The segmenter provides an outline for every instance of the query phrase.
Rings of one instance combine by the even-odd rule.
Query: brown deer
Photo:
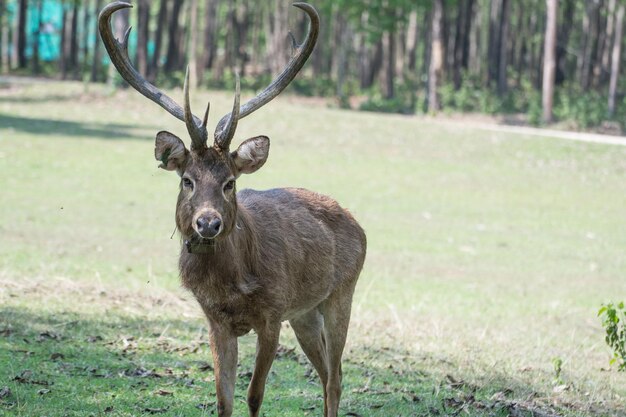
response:
[[[183,285],[192,292],[202,308],[210,325],[210,342],[215,370],[218,416],[232,415],[238,350],[237,338],[253,330],[258,335],[256,361],[247,396],[250,416],[258,416],[263,397],[266,379],[277,350],[282,321],[288,320],[300,345],[319,375],[324,392],[324,416],[337,417],[341,391],[341,359],[346,339],[354,289],[365,259],[367,237],[352,215],[331,198],[304,189],[288,188],[263,191],[246,190],[236,193],[236,181],[240,175],[253,173],[267,161],[270,138],[260,135],[246,140],[234,151],[228,150],[239,120],[265,105],[286,88],[302,67],[313,50],[319,31],[319,16],[313,7],[305,3],[294,3],[309,16],[310,26],[304,42],[300,46],[293,41],[295,52],[287,66],[264,91],[240,107],[240,89],[238,76],[233,108],[217,125],[212,146],[207,145],[207,126],[208,106],[202,121],[192,114],[189,101],[189,71],[184,81],[184,109],[144,79],[132,66],[127,52],[129,29],[121,43],[111,33],[111,17],[115,11],[133,6],[117,1],[105,7],[99,15],[99,29],[110,58],[123,78],[138,91],[185,123],[191,140],[190,150],[175,134],[163,131],[156,135],[155,156],[163,169],[176,171],[181,178],[176,210],[176,225],[183,238],[179,266]]]

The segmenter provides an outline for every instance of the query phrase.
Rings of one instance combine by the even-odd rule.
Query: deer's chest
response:
[[[226,300],[199,299],[200,304],[205,314],[210,322],[219,323],[221,327],[227,328],[236,336],[241,336],[247,333],[254,328],[258,328],[263,319],[261,315],[253,306],[246,297],[238,296],[236,297],[230,297]]]

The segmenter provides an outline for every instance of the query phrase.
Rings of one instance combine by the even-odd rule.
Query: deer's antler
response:
[[[111,17],[116,11],[127,8],[133,8],[131,4],[121,1],[116,1],[105,6],[99,14],[99,29],[103,42],[112,62],[122,77],[136,90],[152,101],[158,104],[175,117],[185,123],[192,141],[192,149],[197,151],[206,148],[207,136],[207,121],[209,109],[208,105],[202,121],[191,113],[189,98],[189,69],[186,74],[184,88],[185,103],[183,108],[168,96],[142,77],[133,66],[128,55],[128,39],[131,28],[126,31],[123,41],[119,42],[114,36],[111,29]],[[214,146],[223,150],[227,150],[234,135],[239,119],[245,117],[263,106],[281,93],[295,77],[313,51],[319,32],[320,21],[319,16],[314,8],[306,3],[294,3],[293,5],[306,12],[310,20],[309,30],[303,43],[299,46],[293,41],[295,52],[287,66],[263,91],[240,107],[239,103],[240,89],[239,77],[236,75],[236,89],[233,110],[221,118],[216,128],[214,136]]]
[[[320,23],[320,19],[318,14],[314,7],[309,4],[299,2],[292,5],[304,11],[308,16],[310,21],[309,30],[302,44],[297,45],[292,36],[294,48],[294,52],[292,57],[284,70],[260,93],[255,97],[244,104],[239,110],[239,119],[243,118],[257,110],[269,102],[281,93],[292,81],[303,66],[314,49],[319,33]],[[234,129],[227,129],[233,114],[227,114],[220,119],[215,131],[215,146],[219,147],[223,149],[228,149],[234,133]],[[225,134],[231,131],[232,130],[232,134]]]
[[[136,90],[152,101],[158,104],[172,115],[186,124],[192,141],[192,149],[199,150],[206,147],[207,136],[206,123],[206,118],[208,114],[208,106],[203,122],[191,113],[189,105],[188,86],[188,74],[185,80],[185,105],[184,109],[168,96],[146,80],[139,73],[133,66],[128,55],[128,40],[131,28],[127,29],[123,41],[119,42],[114,36],[111,29],[111,17],[116,11],[134,7],[130,4],[122,1],[116,1],[105,6],[99,14],[99,29],[101,37],[111,60],[122,77]]]

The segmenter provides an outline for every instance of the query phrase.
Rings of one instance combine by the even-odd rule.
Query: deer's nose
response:
[[[221,230],[222,222],[219,217],[206,218],[208,217],[199,217],[196,222],[197,230],[198,234],[204,238],[214,238],[219,234]]]

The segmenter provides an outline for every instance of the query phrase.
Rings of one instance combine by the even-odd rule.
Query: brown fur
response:
[[[184,82],[185,106],[181,107],[133,70],[128,56],[127,39],[117,42],[110,28],[113,12],[133,6],[126,2],[116,1],[104,7],[99,16],[99,31],[111,60],[123,78],[137,90],[186,124],[192,142],[191,153],[179,138],[168,132],[159,132],[156,137],[155,156],[161,168],[177,172],[181,177],[181,187],[176,210],[176,224],[184,240],[188,241],[193,253],[188,253],[184,246],[180,256],[180,272],[184,286],[191,290],[204,310],[210,325],[210,338],[215,370],[219,417],[227,417],[232,415],[237,361],[237,337],[253,329],[258,335],[256,363],[248,391],[249,416],[258,417],[263,398],[265,382],[278,346],[281,321],[289,321],[303,350],[319,374],[324,390],[324,417],[337,417],[341,391],[341,358],[348,328],[353,291],[365,258],[366,244],[365,234],[351,215],[330,198],[303,189],[278,189],[261,192],[247,191],[236,194],[234,180],[242,174],[252,173],[262,167],[269,155],[269,138],[260,136],[246,140],[232,153],[228,152],[238,121],[265,105],[287,87],[310,56],[316,43],[320,26],[319,15],[311,5],[300,2],[293,4],[305,12],[310,22],[309,30],[302,44],[294,46],[294,54],[281,74],[255,98],[240,106],[239,79],[237,75],[233,110],[217,123],[213,147],[207,147],[207,129],[208,105],[203,121],[192,115],[189,97],[189,69]]]
[[[324,416],[337,417],[341,388],[341,359],[348,326],[353,292],[365,258],[366,240],[364,232],[349,212],[340,207],[333,199],[304,189],[288,188],[260,191],[222,192],[222,183],[245,172],[253,172],[265,162],[269,145],[267,138],[259,136],[260,145],[254,144],[253,152],[241,145],[239,150],[242,155],[254,155],[251,161],[240,159],[236,151],[229,154],[210,148],[200,152],[177,152],[188,156],[170,168],[194,183],[193,193],[181,183],[176,212],[176,224],[184,240],[195,236],[194,221],[200,212],[222,218],[223,230],[215,239],[213,250],[208,253],[189,253],[182,247],[179,264],[182,284],[192,292],[204,311],[210,325],[210,338],[215,366],[219,417],[232,415],[237,356],[237,338],[253,329],[258,336],[256,365],[248,392],[249,416],[258,416],[263,397],[265,381],[278,346],[278,338],[282,321],[289,320],[304,351],[318,372],[324,389]],[[167,146],[179,146],[169,136]]]

